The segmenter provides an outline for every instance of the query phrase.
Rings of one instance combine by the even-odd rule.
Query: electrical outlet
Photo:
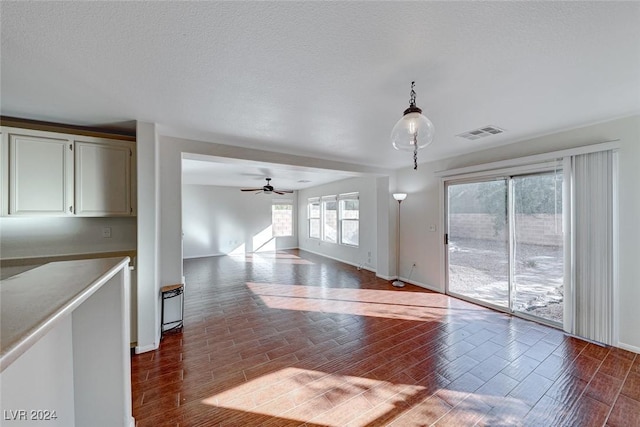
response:
[[[430,232],[435,232],[436,230],[436,226],[432,224],[430,226],[429,224],[429,228],[428,226]]]
[[[102,237],[105,238],[111,238],[112,236],[112,231],[111,227],[103,227],[102,232]]]

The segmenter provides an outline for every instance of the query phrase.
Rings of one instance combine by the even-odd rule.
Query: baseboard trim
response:
[[[327,255],[322,253],[316,252],[311,250],[298,248],[299,250],[307,252],[343,263],[346,264],[350,265],[359,269],[363,269],[371,272],[376,273],[376,270],[372,267],[366,264],[361,265],[348,261]]]
[[[355,263],[314,251],[297,247],[292,247],[288,248],[280,248],[274,251],[269,252],[275,252],[283,250],[291,250],[296,249],[307,252],[330,259],[350,265],[360,269],[363,269],[371,272],[376,273],[376,269],[370,265],[364,264],[359,265]],[[182,259],[194,259],[210,257],[224,256],[228,256],[241,255],[239,254],[231,254],[220,253],[216,254],[206,255],[186,256]],[[387,280],[391,280],[397,277],[393,277],[387,278],[383,276],[376,276]],[[260,253],[261,251],[256,252],[251,253]]]
[[[627,344],[626,343],[618,342],[617,347],[621,348],[622,349],[630,351],[635,353],[640,354],[640,347]]]
[[[159,348],[161,338],[161,334],[159,330],[160,320],[161,319],[157,319],[157,330],[155,340],[153,343],[141,346],[136,346],[135,349],[135,353],[138,354],[156,350]]]
[[[278,251],[289,250],[300,249],[296,246],[291,246],[293,247],[284,247],[278,248],[274,251],[276,252]]]
[[[135,353],[138,354],[156,350],[159,346],[159,345],[155,343],[143,346],[136,346],[135,349]]]
[[[300,249],[294,246],[292,247],[288,247],[278,248],[274,250],[266,250],[262,251],[260,250],[252,252],[234,253],[220,253],[200,255],[184,256],[183,255],[183,259],[195,259],[211,257],[228,256],[237,256],[241,255],[243,256],[248,254],[274,252],[282,251],[287,250]],[[318,254],[321,255],[323,254]]]
[[[435,286],[419,282],[411,280],[406,278],[400,277],[399,281],[400,280],[406,283],[408,283],[428,290],[439,293],[444,294],[444,291]]]
[[[195,259],[211,257],[215,257],[227,255],[228,254],[220,253],[216,253],[218,254],[201,255],[187,256],[183,256],[183,259]]]

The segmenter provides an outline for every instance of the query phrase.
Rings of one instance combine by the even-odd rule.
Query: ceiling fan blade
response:
[[[255,191],[257,195],[258,194],[263,193],[268,194],[275,193],[279,195],[283,195],[289,193],[294,193],[294,191],[292,190],[277,190],[273,188],[274,187],[270,185],[271,178],[265,178],[267,182],[268,183],[264,186],[259,188],[247,188],[239,189],[244,192],[253,191]]]

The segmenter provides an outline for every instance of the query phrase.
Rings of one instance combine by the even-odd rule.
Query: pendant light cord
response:
[[[416,106],[416,93],[414,89],[415,85],[415,81],[412,81],[411,85],[410,98],[410,108]]]

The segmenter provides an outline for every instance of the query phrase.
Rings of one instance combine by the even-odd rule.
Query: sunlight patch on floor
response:
[[[272,251],[266,252],[242,254],[243,258],[236,258],[240,262],[253,263],[257,264],[264,263],[270,265],[274,263],[278,264],[305,265],[313,265],[314,263],[310,261],[291,254],[281,252]]]
[[[366,424],[372,422],[399,403],[420,392],[424,387],[414,385],[398,384],[368,378],[334,374],[318,371],[289,367],[257,378],[203,400],[202,403],[213,406],[305,422],[327,426],[343,426],[345,414],[355,411],[363,414],[358,419]],[[386,404],[377,406],[370,402],[377,403],[381,400]]]
[[[407,320],[426,321],[438,320],[447,315],[452,308],[476,310],[476,306],[458,301],[441,294],[432,293],[387,291],[385,290],[339,288],[263,283],[247,282],[249,289],[261,298],[268,307],[278,309],[323,312],[341,314],[347,314]]]
[[[440,422],[446,425],[454,425],[462,419],[475,422],[483,418],[488,421],[508,421],[516,424],[529,409],[523,401],[509,396],[503,397],[502,392],[490,393],[468,392],[462,384],[429,391],[426,387],[413,384],[403,384],[363,377],[334,374],[319,371],[289,367],[262,376],[202,400],[202,404],[233,410],[324,426],[344,426],[346,418],[351,420],[348,425],[371,425],[382,421],[387,425],[412,425],[415,421]],[[495,415],[491,408],[500,409]],[[454,406],[456,411],[450,412]]]

